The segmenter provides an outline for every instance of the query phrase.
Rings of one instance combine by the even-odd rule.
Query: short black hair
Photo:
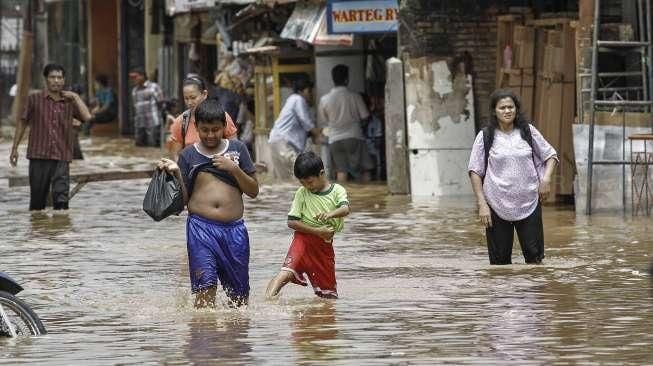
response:
[[[98,74],[97,76],[96,74],[95,81],[96,81],[101,85],[105,87],[109,86],[108,85],[108,79],[107,75],[103,74]]]
[[[59,64],[54,63],[50,63],[46,65],[45,66],[43,70],[43,75],[46,79],[52,71],[60,71],[65,78],[65,70],[63,66]]]
[[[195,124],[199,125],[200,122],[207,123],[214,123],[214,121],[219,121],[223,126],[226,125],[225,111],[217,100],[213,99],[207,99],[203,101],[196,107],[194,112],[195,116]]]
[[[182,84],[182,88],[190,85],[194,85],[195,86],[201,91],[207,90],[205,81],[200,77],[196,75],[189,75],[183,80]]]
[[[306,89],[312,87],[312,83],[311,82],[308,78],[302,77],[301,78],[295,79],[293,82],[293,93],[297,93],[301,92]]]
[[[311,177],[318,177],[324,169],[324,165],[322,159],[313,152],[309,151],[310,152],[304,152],[298,155],[295,161],[294,166],[294,174],[297,179],[305,179]]]
[[[346,86],[349,78],[349,68],[345,65],[341,64],[337,64],[339,65],[334,66],[331,72],[333,81],[336,86]]]
[[[142,76],[146,79],[147,79],[147,75],[145,70],[144,67],[139,66],[134,68],[133,68],[130,73],[136,73],[141,75]]]

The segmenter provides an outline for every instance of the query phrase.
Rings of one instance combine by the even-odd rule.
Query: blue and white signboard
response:
[[[328,34],[371,33],[385,33],[396,32],[398,27],[398,7],[397,0],[329,0],[327,4],[327,18]]]

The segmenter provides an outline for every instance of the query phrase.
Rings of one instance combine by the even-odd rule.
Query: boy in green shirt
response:
[[[333,233],[342,231],[344,224],[343,218],[350,213],[346,190],[341,185],[329,182],[326,176],[322,160],[314,152],[306,152],[299,155],[294,164],[294,174],[299,180],[302,185],[296,192],[288,217],[288,227],[295,230],[294,237],[280,272],[267,284],[266,297],[270,299],[278,295],[281,288],[290,282],[304,286],[308,286],[304,276],[308,277],[316,295],[327,298],[337,298],[337,292],[335,274],[335,257],[333,247]]]

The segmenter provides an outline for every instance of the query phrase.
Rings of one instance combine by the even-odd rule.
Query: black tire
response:
[[[6,317],[10,319],[13,328],[18,336],[42,335],[47,333],[43,324],[39,318],[30,307],[26,303],[9,293],[0,290],[0,306]],[[11,336],[8,326],[6,325],[5,318],[0,314],[0,336]]]

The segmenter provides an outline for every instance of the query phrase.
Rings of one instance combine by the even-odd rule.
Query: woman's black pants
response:
[[[29,163],[30,203],[30,210],[41,210],[45,209],[50,191],[52,192],[52,202],[54,210],[64,209],[68,209],[69,191],[70,184],[69,169],[68,161],[36,159],[31,159]]]
[[[541,206],[539,203],[534,212],[526,218],[518,221],[507,221],[500,218],[492,208],[490,208],[491,212],[492,227],[486,229],[486,234],[489,258],[491,264],[502,265],[511,264],[511,260],[514,232],[516,230],[523,255],[525,259],[526,263],[539,264],[544,257],[544,246],[542,216]]]

